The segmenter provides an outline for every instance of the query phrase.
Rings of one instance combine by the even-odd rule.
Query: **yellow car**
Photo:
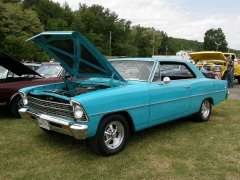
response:
[[[203,52],[198,52],[190,53],[190,57],[194,60],[196,68],[197,67],[200,71],[200,69],[203,65],[203,63],[207,62],[207,69],[208,71],[212,71],[215,77],[215,79],[226,79],[227,69],[228,63],[226,59],[226,57],[230,56],[232,60],[236,59],[236,55],[233,53],[225,53],[213,51],[201,51]],[[240,65],[238,62],[234,61],[234,78],[237,79],[238,79],[238,83],[240,84]]]

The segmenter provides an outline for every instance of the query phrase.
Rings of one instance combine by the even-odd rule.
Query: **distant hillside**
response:
[[[177,52],[181,50],[189,50],[197,52],[200,51],[204,51],[203,48],[203,43],[196,40],[190,40],[178,38],[169,37],[168,40],[168,52],[166,52],[170,55],[175,55],[176,53]],[[236,54],[239,59],[240,57],[240,50],[229,49],[229,52],[234,53]]]
[[[181,50],[199,51],[202,51],[203,43],[201,42],[199,42],[195,40],[189,40],[177,38],[169,37],[168,42],[168,54],[175,55],[176,53],[177,52]]]

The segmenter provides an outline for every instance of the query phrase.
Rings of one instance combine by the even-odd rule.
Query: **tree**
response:
[[[61,18],[55,19],[50,18],[50,20],[49,18],[45,27],[45,30],[48,31],[67,31],[68,29],[68,25],[66,21]]]
[[[131,31],[131,22],[124,19],[120,19],[116,13],[112,12],[111,13],[109,9],[105,9],[103,6],[94,4],[89,7],[85,4],[80,3],[79,6],[80,6],[78,10],[74,12],[75,17],[71,27],[72,30],[81,32],[85,36],[90,39],[90,40],[103,54],[107,55],[111,54],[112,55],[123,55],[131,49],[131,46],[127,46],[127,42],[129,38],[129,35]],[[124,51],[122,47],[127,47],[128,50]],[[111,50],[109,49],[111,44]],[[111,33],[111,38],[110,36]]]
[[[0,15],[0,21],[7,36],[8,35],[12,35],[17,37],[22,36],[27,34],[31,34],[33,35],[43,31],[43,27],[40,22],[35,12],[31,10],[22,10],[21,6],[15,4],[9,3],[5,3],[7,4],[0,4],[3,8],[1,8]]]
[[[148,57],[153,55],[158,54],[160,48],[161,48],[163,41],[163,39],[164,35],[162,31],[156,30],[153,28],[148,28],[142,27],[139,25],[135,26],[133,26],[131,30],[130,37],[128,41],[128,43],[134,46],[138,51],[138,56],[143,57]]]
[[[6,38],[3,51],[10,55],[19,60],[23,59],[28,60],[43,61],[49,60],[50,58],[50,57],[47,53],[43,52],[45,51],[33,42],[32,41],[28,42],[25,42],[25,40],[29,38],[29,35],[17,37],[11,35]]]
[[[219,51],[226,52],[228,48],[228,44],[226,40],[225,36],[221,28],[217,28],[219,29],[211,29],[207,31],[206,31],[203,44],[203,50],[214,51]]]
[[[39,48],[36,48],[36,45],[31,45],[31,48],[29,48],[29,43],[28,46],[25,42],[26,39],[43,31],[43,27],[39,20],[37,15],[35,11],[28,9],[24,9],[19,5],[11,3],[1,3],[0,1],[0,21],[2,25],[2,28],[0,28],[0,38],[3,39],[4,37],[4,43],[1,44],[1,50],[2,50],[8,54],[18,59],[33,59],[36,57],[40,58],[35,60],[40,60],[44,57],[44,53],[40,54],[35,52],[39,52]],[[3,33],[2,33],[1,29],[3,29]]]
[[[71,25],[74,18],[74,15],[69,6],[67,2],[64,3],[62,8],[59,3],[56,3],[50,0],[24,0],[23,3],[23,8],[26,9],[31,9],[37,12],[39,18],[41,22],[45,25],[47,25],[49,19],[62,19],[66,22],[67,22],[68,27]],[[58,30],[60,28],[59,26]]]
[[[1,21],[0,23],[0,49],[3,49],[4,42],[6,38],[6,35],[2,26]]]
[[[166,33],[162,31],[160,31],[160,32],[162,36],[162,40],[161,45],[158,50],[157,54],[161,55],[165,55],[166,53],[166,49],[168,46],[168,37]]]
[[[20,0],[2,0],[3,3],[20,3],[22,1]]]

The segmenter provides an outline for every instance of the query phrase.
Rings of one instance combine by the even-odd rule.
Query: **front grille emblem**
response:
[[[49,97],[48,95],[47,100],[52,101],[54,100],[54,98],[50,96]]]

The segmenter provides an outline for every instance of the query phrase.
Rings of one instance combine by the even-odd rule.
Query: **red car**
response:
[[[18,91],[20,89],[24,87],[46,84],[56,83],[59,82],[63,82],[63,77],[65,72],[60,64],[61,63],[42,63],[42,66],[36,71],[33,70],[12,57],[1,51],[0,52],[0,109],[6,108],[10,109],[12,113],[15,117],[20,118],[18,111],[22,105],[22,99]],[[1,73],[2,70],[5,73]]]

